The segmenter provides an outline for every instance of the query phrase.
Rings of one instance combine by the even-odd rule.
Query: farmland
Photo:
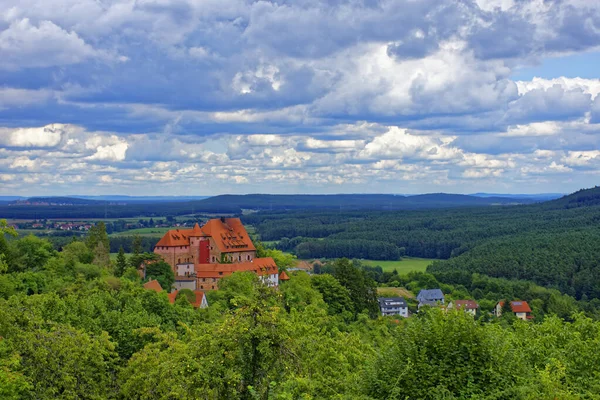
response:
[[[410,257],[404,257],[399,261],[365,260],[360,260],[362,264],[374,267],[375,266],[381,266],[384,272],[390,272],[396,269],[399,274],[405,274],[411,272],[424,272],[429,265],[436,260],[432,259]]]

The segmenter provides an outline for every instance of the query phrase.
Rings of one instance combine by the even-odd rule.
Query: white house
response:
[[[408,307],[406,301],[401,297],[397,297],[393,298],[379,298],[378,300],[380,309],[382,316],[393,316],[395,315],[404,317],[408,317]]]

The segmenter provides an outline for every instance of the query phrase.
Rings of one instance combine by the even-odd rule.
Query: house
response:
[[[452,301],[448,304],[447,309],[459,309],[464,311],[474,316],[476,315],[479,308],[479,306],[475,301],[471,300],[456,300]]]
[[[192,229],[173,229],[168,231],[159,241],[154,248],[154,253],[159,254],[172,268],[176,277],[175,287],[178,289],[187,288],[191,290],[217,290],[220,279],[237,271],[251,271],[258,275],[263,282],[270,286],[279,286],[279,272],[277,266],[272,258],[257,258],[255,248],[245,228],[239,218],[218,218],[209,220],[201,227],[196,223]]]
[[[190,304],[192,304],[194,308],[204,308],[208,307],[208,304],[205,293],[202,291],[194,291],[195,300]],[[176,290],[168,294],[168,297],[171,304],[174,304],[176,300],[179,290]]]
[[[194,291],[195,299],[192,305],[196,308],[204,308],[208,307],[208,303],[204,291]],[[158,293],[162,292],[163,290],[160,284],[157,280],[151,280],[143,284],[144,289],[155,291]],[[175,290],[167,295],[171,304],[174,304],[178,294],[180,290]]]
[[[530,320],[534,318],[531,314],[531,309],[526,301],[511,301],[510,306],[512,311],[516,317],[522,320]],[[496,304],[494,311],[494,314],[498,317],[500,317],[502,313],[502,308],[504,305],[504,301],[501,301]]]
[[[438,302],[442,304],[444,304],[444,295],[440,289],[422,289],[424,290],[420,290],[419,294],[417,296],[417,300],[420,302],[424,301],[433,302]]]
[[[408,317],[408,305],[403,297],[395,297],[393,298],[379,298],[378,300],[380,309],[382,316],[391,316],[398,315],[404,317]]]
[[[143,285],[144,288],[148,290],[152,290],[157,292],[161,292],[163,290],[160,284],[157,280],[150,280]]]
[[[286,272],[287,271],[282,271],[279,276],[279,281],[288,281],[290,279]]]

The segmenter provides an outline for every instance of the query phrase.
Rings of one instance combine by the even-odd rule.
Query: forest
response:
[[[247,195],[221,195],[193,201],[158,201],[147,203],[120,201],[116,204],[108,201],[88,200],[73,198],[60,198],[60,202],[66,202],[74,204],[69,206],[57,205],[39,206],[25,205],[18,202],[0,203],[0,215],[4,218],[25,219],[88,218],[126,218],[144,216],[160,217],[192,214],[196,212],[213,213],[239,214],[246,210],[332,210],[394,210],[443,208],[522,204],[537,202],[537,198],[481,197],[466,195],[438,193],[408,196],[383,194],[287,195],[251,194]],[[47,197],[42,201],[50,201]]]
[[[459,311],[444,312],[433,307],[401,320],[377,315],[375,272],[342,258],[326,264],[317,275],[289,271],[291,279],[277,288],[264,286],[253,273],[235,273],[219,282],[220,290],[208,292],[209,308],[194,309],[183,294],[171,305],[165,292],[145,291],[135,267],[148,254],[136,254],[127,259],[122,252],[114,263],[107,256],[110,242],[102,223],[93,228],[83,242],[74,240],[58,252],[47,240],[33,236],[19,237],[4,222],[0,224],[0,399],[445,399],[600,399],[600,321],[581,310],[564,295],[520,281],[521,290],[512,282],[475,275],[470,285],[488,295],[509,296],[508,291],[526,290],[537,293],[544,307],[536,310],[535,322],[519,321],[509,313],[495,319],[484,311],[476,318]],[[442,284],[431,274],[421,273],[393,277],[414,290],[440,285],[448,297],[469,295],[467,287]],[[149,273],[148,279],[160,279],[166,286],[172,270],[160,268],[160,261]]]
[[[263,241],[281,250],[290,251],[300,258],[333,258],[342,257],[387,260],[395,260],[404,255],[440,259],[428,269],[441,281],[452,284],[467,283],[473,273],[485,274],[492,277],[525,280],[550,288],[555,288],[580,300],[596,299],[600,297],[600,187],[576,192],[561,199],[538,204],[517,206],[393,211],[362,211],[340,212],[327,211],[263,212],[243,216],[244,223],[253,225]]]

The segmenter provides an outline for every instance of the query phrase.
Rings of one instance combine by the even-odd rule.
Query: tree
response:
[[[265,249],[260,257],[270,257],[274,260],[280,271],[292,267],[296,264],[297,259],[295,255],[288,253],[275,249]]]
[[[78,262],[86,264],[91,264],[94,258],[94,253],[89,249],[85,243],[78,241],[74,241],[63,247],[62,253],[61,253],[67,264],[74,266]]]
[[[377,300],[376,283],[375,281],[367,277],[363,270],[353,265],[349,260],[344,258],[336,260],[333,265],[334,271],[334,277],[339,281],[341,285],[348,289],[355,313],[360,313],[365,311],[373,318],[377,316],[379,312],[379,308]]]
[[[16,237],[19,235],[18,234],[13,226],[8,225],[7,220],[5,219],[0,219],[0,236],[8,235],[9,236]]]
[[[132,253],[135,255],[139,255],[142,251],[142,239],[140,235],[139,234],[135,234],[132,243]]]
[[[55,254],[52,244],[46,240],[37,237],[33,235],[29,235],[14,242],[14,259],[11,266],[9,265],[10,269],[14,271],[35,270],[41,270],[51,256]]]
[[[86,398],[90,399],[111,397],[114,392],[114,378],[116,371],[116,354],[114,350],[114,344],[110,340],[108,334],[104,333],[95,336],[69,326],[57,324],[50,324],[48,331],[44,330],[29,331],[21,332],[17,340],[11,340],[21,356],[21,367],[24,375],[34,383],[31,392],[31,398]]]
[[[109,248],[105,247],[104,243],[101,241],[97,243],[96,247],[93,252],[94,256],[92,263],[99,266],[106,267],[110,266],[110,257]]]
[[[95,251],[97,248],[99,243],[102,243],[104,249],[110,249],[110,244],[106,229],[104,222],[99,222],[90,228],[86,242],[86,244],[91,251]]]
[[[329,315],[341,315],[345,317],[345,319],[351,319],[354,313],[354,307],[348,289],[341,285],[339,281],[331,275],[325,274],[312,276],[311,281],[312,286],[320,292],[328,308]]]
[[[149,280],[156,279],[160,284],[163,289],[169,292],[171,289],[175,281],[175,277],[171,266],[167,263],[161,260],[162,261],[157,261],[151,262],[146,265],[146,278],[149,282]]]
[[[116,262],[115,275],[119,277],[121,277],[124,273],[128,265],[124,250],[122,246],[121,246],[117,255]]]

